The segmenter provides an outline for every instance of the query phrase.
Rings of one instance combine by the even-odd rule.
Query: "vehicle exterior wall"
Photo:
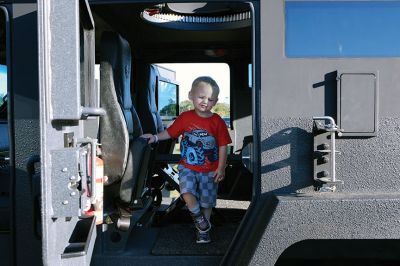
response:
[[[273,265],[285,249],[297,242],[307,239],[396,239],[400,237],[398,224],[399,214],[398,206],[400,199],[398,177],[400,167],[399,156],[399,107],[395,103],[400,96],[399,83],[400,58],[285,58],[285,1],[272,0],[260,2],[260,20],[255,31],[260,33],[260,49],[256,51],[261,59],[257,80],[260,91],[261,159],[260,194],[246,219],[253,227],[241,248],[234,245],[232,250],[240,251],[237,257],[241,263],[253,265]],[[334,75],[333,83],[336,83],[336,73],[347,72],[355,73],[377,71],[379,92],[378,105],[378,117],[379,129],[376,137],[363,138],[337,138],[337,149],[342,152],[336,158],[337,178],[344,181],[344,185],[339,185],[337,192],[315,192],[313,184],[313,151],[312,116],[335,116],[336,96],[326,88],[317,85],[329,81],[330,75]],[[255,248],[254,252],[246,248],[247,243]],[[251,257],[248,261],[241,259],[241,255]],[[246,225],[241,230],[246,231]]]
[[[291,127],[304,130],[303,135],[306,143],[302,144],[298,134],[288,134],[294,136],[289,142],[298,143],[298,148],[290,151],[291,158],[298,160],[304,155],[308,155],[307,160],[299,171],[295,171],[296,180],[304,176],[307,180],[312,174],[312,165],[310,160],[312,116],[335,115],[334,111],[329,105],[336,106],[336,98],[322,86],[315,88],[316,84],[326,81],[326,75],[336,71],[352,73],[378,71],[379,100],[378,109],[379,128],[377,137],[360,139],[338,138],[337,142],[338,150],[342,152],[337,158],[338,175],[346,183],[339,188],[341,192],[353,193],[358,192],[379,192],[383,193],[399,191],[400,185],[397,180],[400,163],[398,153],[399,145],[396,140],[399,136],[398,123],[400,110],[396,103],[400,97],[400,77],[398,73],[400,69],[400,58],[286,58],[284,48],[285,33],[284,2],[280,1],[271,1],[261,4],[261,16],[262,34],[261,45],[261,65],[262,105],[261,114],[262,120],[263,166],[267,166],[286,159],[289,151],[280,145],[282,149],[278,152],[271,151],[270,146],[272,135]],[[262,180],[263,192],[273,191],[279,188],[281,192],[293,192],[297,189],[307,189],[300,185],[292,189],[287,188],[282,191],[282,184],[290,184],[293,169],[289,172],[287,167],[283,167],[278,171],[265,171]],[[274,181],[279,176],[279,184]]]

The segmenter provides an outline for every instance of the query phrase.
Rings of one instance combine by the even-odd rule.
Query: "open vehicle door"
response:
[[[98,116],[103,115],[104,111],[99,107],[98,98],[98,89],[95,85],[94,78],[94,23],[88,3],[84,0],[71,0],[67,1],[49,0],[39,0],[38,5],[39,69],[40,103],[41,153],[42,237],[42,243],[43,261],[45,265],[89,265],[96,237],[96,218],[90,214],[90,208],[96,196],[95,188],[97,135],[98,123]]]

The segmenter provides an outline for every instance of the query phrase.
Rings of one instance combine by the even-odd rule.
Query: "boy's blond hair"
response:
[[[201,76],[197,78],[193,81],[191,88],[191,92],[192,91],[198,87],[201,82],[207,83],[208,84],[212,87],[213,93],[214,94],[217,96],[218,96],[220,91],[219,88],[219,87],[215,80],[208,76]]]

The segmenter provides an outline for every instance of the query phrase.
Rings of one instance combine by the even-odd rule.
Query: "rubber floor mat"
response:
[[[172,224],[167,226],[163,226],[160,231],[156,242],[152,250],[152,255],[215,255],[219,256],[224,255],[230,244],[236,231],[238,224],[225,224],[222,226],[213,226],[210,232],[212,242],[207,244],[196,244],[195,229],[192,224]]]

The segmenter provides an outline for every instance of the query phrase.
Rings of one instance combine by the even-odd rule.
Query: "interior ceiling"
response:
[[[230,14],[240,12],[248,11],[249,7],[247,4],[239,2],[233,2],[225,1],[223,2],[206,2],[174,3],[166,3],[164,8],[180,14]]]
[[[143,10],[152,6],[152,4],[98,4],[92,3],[91,8],[94,16],[96,27],[96,40],[100,37],[102,31],[107,30],[113,30],[118,32],[128,40],[134,48],[133,52],[136,57],[144,57],[148,58],[155,57],[159,58],[159,62],[186,61],[200,60],[223,61],[223,56],[229,54],[230,58],[235,55],[239,57],[250,56],[251,52],[251,27],[240,28],[236,29],[208,31],[200,30],[185,30],[166,28],[152,24],[143,20],[140,15]],[[225,52],[221,52],[222,57],[218,59],[214,52],[208,53],[204,50],[219,50],[225,50]],[[211,54],[211,58],[204,58],[204,54]]]

